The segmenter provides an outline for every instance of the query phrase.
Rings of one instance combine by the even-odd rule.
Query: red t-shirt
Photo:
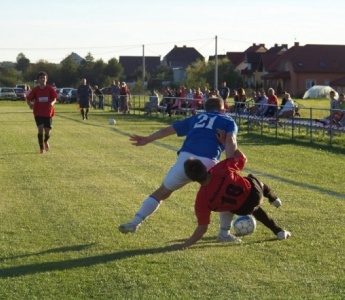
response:
[[[195,212],[199,225],[206,225],[210,223],[210,219],[211,211],[234,211],[240,208],[247,199],[251,191],[251,184],[247,179],[239,175],[236,171],[243,169],[245,162],[245,158],[242,156],[232,157],[222,161],[216,165],[208,172],[212,174],[212,178],[209,184],[200,187],[195,203]]]
[[[272,94],[272,96],[271,94],[268,98],[267,104],[273,105],[273,104],[277,106],[278,106],[279,102],[277,96]]]
[[[54,115],[54,108],[51,104],[58,96],[55,90],[49,85],[47,85],[42,89],[38,86],[32,89],[27,98],[31,101],[34,100],[33,108],[33,112],[34,116],[47,117],[53,117]]]

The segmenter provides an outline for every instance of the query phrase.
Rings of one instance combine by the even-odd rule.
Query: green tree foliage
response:
[[[208,86],[209,88],[213,88],[215,84],[215,70],[216,68],[215,61],[206,62],[199,59],[196,63],[186,68],[186,80],[182,83],[189,87],[199,87]],[[242,81],[240,76],[236,72],[232,63],[226,58],[218,61],[218,82],[217,86],[219,86],[221,82],[226,81],[228,87],[236,88],[242,85]]]
[[[79,82],[78,77],[78,65],[76,61],[72,58],[72,54],[68,56],[61,62],[59,73],[59,79],[61,80],[56,80],[56,85],[61,87],[62,86],[77,86]]]
[[[111,58],[105,68],[104,72],[106,76],[116,79],[120,79],[122,76],[124,70],[122,66],[118,61],[116,58]]]
[[[21,83],[22,81],[22,75],[16,69],[12,68],[7,68],[3,70],[0,77],[0,86],[13,87],[18,83]]]
[[[19,53],[16,59],[16,69],[19,71],[24,72],[28,69],[30,65],[30,61],[23,53]]]

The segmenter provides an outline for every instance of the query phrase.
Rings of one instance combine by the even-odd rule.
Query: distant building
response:
[[[175,46],[162,60],[162,64],[169,66],[173,69],[174,77],[174,82],[177,83],[184,79],[186,75],[185,71],[188,66],[200,60],[204,61],[205,59],[195,48],[183,46],[184,47],[179,47]]]

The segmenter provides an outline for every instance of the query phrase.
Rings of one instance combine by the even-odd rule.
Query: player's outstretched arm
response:
[[[130,140],[134,146],[143,146],[149,143],[154,141],[177,133],[173,127],[174,126],[170,126],[159,130],[148,136],[131,135]]]
[[[181,244],[177,244],[172,246],[174,250],[175,249],[178,250],[187,248],[193,245],[203,237],[203,236],[206,232],[208,228],[208,225],[198,225],[191,237],[183,243]]]

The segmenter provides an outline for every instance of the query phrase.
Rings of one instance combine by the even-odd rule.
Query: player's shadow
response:
[[[5,278],[18,277],[40,273],[56,271],[60,271],[82,267],[92,266],[118,260],[120,260],[140,255],[146,255],[176,251],[169,247],[165,247],[161,248],[141,249],[136,250],[122,251],[114,253],[78,258],[60,261],[38,263],[4,268],[0,268],[0,279]],[[49,250],[37,253],[7,258],[6,259],[14,259],[14,258],[58,252],[83,250],[85,247],[89,247],[91,245],[80,245],[82,246],[63,247]],[[5,258],[1,259],[5,260]]]

